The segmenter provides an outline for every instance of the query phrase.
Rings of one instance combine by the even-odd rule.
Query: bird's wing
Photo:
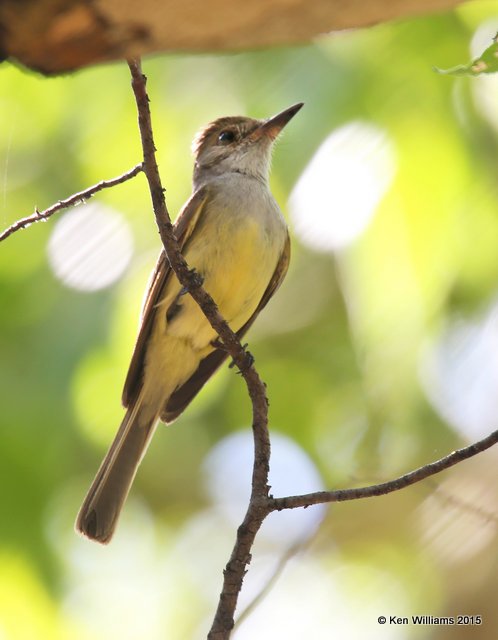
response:
[[[258,306],[250,318],[237,333],[241,338],[246,333],[255,320],[258,315],[278,289],[282,283],[287,273],[290,261],[291,248],[290,243],[290,238],[287,232],[287,234],[282,253],[277,264],[276,268],[267,288],[264,293]]]
[[[184,410],[207,381],[228,357],[227,351],[220,349],[215,349],[201,361],[197,369],[188,380],[171,395],[160,416],[162,421],[169,423],[175,420]],[[281,284],[287,272],[290,259],[290,240],[288,234],[283,251],[278,262],[274,273],[267,287],[257,308],[247,322],[236,332],[239,339],[243,337],[253,323],[260,312],[264,308]]]
[[[149,337],[154,321],[156,311],[167,282],[172,271],[163,248],[160,254],[154,270],[151,275],[142,310],[140,327],[124,386],[122,397],[123,406],[127,407],[135,400],[141,387],[145,354]],[[184,206],[174,225],[174,233],[179,245],[183,249],[191,235],[203,210],[209,195],[208,187],[200,187],[191,197]],[[164,310],[165,315],[168,310]]]

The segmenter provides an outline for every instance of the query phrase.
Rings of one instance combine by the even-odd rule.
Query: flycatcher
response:
[[[218,305],[219,311],[239,337],[243,336],[280,285],[288,269],[290,250],[288,230],[280,210],[270,191],[268,183],[272,145],[280,132],[302,106],[302,102],[264,121],[243,117],[224,117],[211,122],[194,138],[193,149],[195,160],[192,195],[183,208],[174,226],[175,235],[188,264],[202,276],[204,287]],[[116,436],[98,471],[77,517],[76,529],[89,538],[102,543],[109,542],[138,467],[159,419],[168,424],[176,419],[227,357],[227,353],[218,346],[216,334],[191,296],[185,293],[162,251],[151,277],[143,308],[140,329],[124,387],[122,401],[127,410]]]

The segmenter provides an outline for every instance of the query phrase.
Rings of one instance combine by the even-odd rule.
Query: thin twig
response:
[[[254,443],[255,452],[250,503],[244,520],[238,530],[236,542],[224,572],[223,586],[213,624],[208,636],[209,640],[223,640],[229,637],[234,624],[234,614],[246,569],[250,561],[250,553],[254,539],[268,511],[267,507],[270,448],[268,429],[268,404],[265,387],[252,363],[252,357],[242,347],[238,338],[219,313],[215,303],[202,287],[196,273],[190,269],[180,251],[174,235],[156,160],[148,96],[146,90],[146,78],[143,74],[139,59],[128,61],[132,79],[132,84],[138,111],[138,119],[144,158],[144,172],[148,180],[154,213],[162,242],[169,262],[178,279],[198,304],[209,322],[220,338],[245,380],[252,404]]]
[[[498,443],[498,429],[486,437],[466,447],[457,450],[438,460],[423,466],[411,472],[390,481],[370,486],[332,491],[324,491],[295,496],[278,498],[270,498],[271,511],[276,510],[290,509],[332,502],[339,502],[366,498],[383,495],[400,490],[436,474],[480,453]]]
[[[50,207],[40,212],[37,208],[33,214],[24,218],[18,220],[0,234],[0,241],[4,240],[15,232],[37,222],[44,221],[60,210],[76,205],[87,200],[100,191],[112,187],[130,180],[143,170],[142,164],[138,164],[132,169],[124,173],[117,177],[107,180],[103,180],[96,184],[67,198],[56,203]]]

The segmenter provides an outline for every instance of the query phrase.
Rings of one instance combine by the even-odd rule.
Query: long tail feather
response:
[[[76,520],[76,530],[91,539],[104,544],[109,542],[114,532],[121,511],[138,468],[155,428],[158,416],[153,413],[144,411],[139,399],[127,411],[116,436],[105,457],[83,503]]]

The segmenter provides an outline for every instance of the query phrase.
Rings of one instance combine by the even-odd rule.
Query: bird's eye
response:
[[[236,137],[235,132],[231,130],[225,130],[220,133],[218,137],[218,141],[223,144],[228,144],[234,141]]]

